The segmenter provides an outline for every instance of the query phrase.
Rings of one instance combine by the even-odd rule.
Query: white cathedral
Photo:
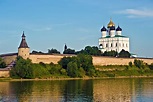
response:
[[[115,25],[111,19],[107,26],[107,30],[104,25],[101,29],[101,33],[102,35],[100,39],[99,40],[99,48],[102,52],[109,51],[113,51],[113,50],[118,52],[119,53],[123,48],[124,50],[129,52],[129,37],[125,36],[122,35],[122,30],[119,25],[117,26],[119,27],[115,28]]]

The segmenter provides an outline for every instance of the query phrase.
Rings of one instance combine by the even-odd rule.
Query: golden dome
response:
[[[107,26],[107,28],[109,28],[113,26],[115,26],[115,25],[111,19],[110,20],[110,21]]]

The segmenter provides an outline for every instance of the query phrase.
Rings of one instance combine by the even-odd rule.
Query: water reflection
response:
[[[71,81],[67,81],[67,84],[65,86],[64,97],[64,101],[68,102],[67,101],[73,102],[71,101],[75,102],[73,101],[78,102],[78,101],[80,102],[84,101],[89,102],[93,100],[93,80],[75,80],[77,81],[72,80]]]
[[[146,101],[148,102],[153,101],[153,79],[147,78],[149,79],[109,79],[89,80],[70,80],[42,81],[30,81],[4,82],[0,82],[0,102],[6,101],[7,102],[79,102],[83,102],[81,101],[89,102],[93,102],[91,101],[98,102],[142,102]]]
[[[94,81],[94,88],[93,86],[94,94],[94,99],[95,101],[104,102],[126,102],[130,101],[132,88],[131,85],[132,80],[128,80],[116,79],[109,79],[105,80],[98,80]]]

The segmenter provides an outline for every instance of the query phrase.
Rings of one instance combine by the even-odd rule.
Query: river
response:
[[[33,81],[14,81],[0,82],[0,102],[153,102],[153,79],[151,78],[122,78],[120,79],[100,79],[80,80],[61,80]]]

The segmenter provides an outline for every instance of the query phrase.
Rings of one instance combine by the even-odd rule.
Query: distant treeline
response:
[[[124,50],[124,49],[119,53],[116,51],[106,51],[103,53],[100,51],[98,47],[94,46],[90,47],[92,46],[86,46],[85,48],[79,51],[76,51],[73,49],[68,48],[64,49],[63,54],[77,54],[75,55],[79,54],[83,54],[97,56],[105,56],[118,57],[129,58],[131,56],[129,52]],[[60,51],[57,50],[52,48],[53,49],[48,49],[48,52],[46,53],[39,51],[32,51],[32,54],[60,54]]]

